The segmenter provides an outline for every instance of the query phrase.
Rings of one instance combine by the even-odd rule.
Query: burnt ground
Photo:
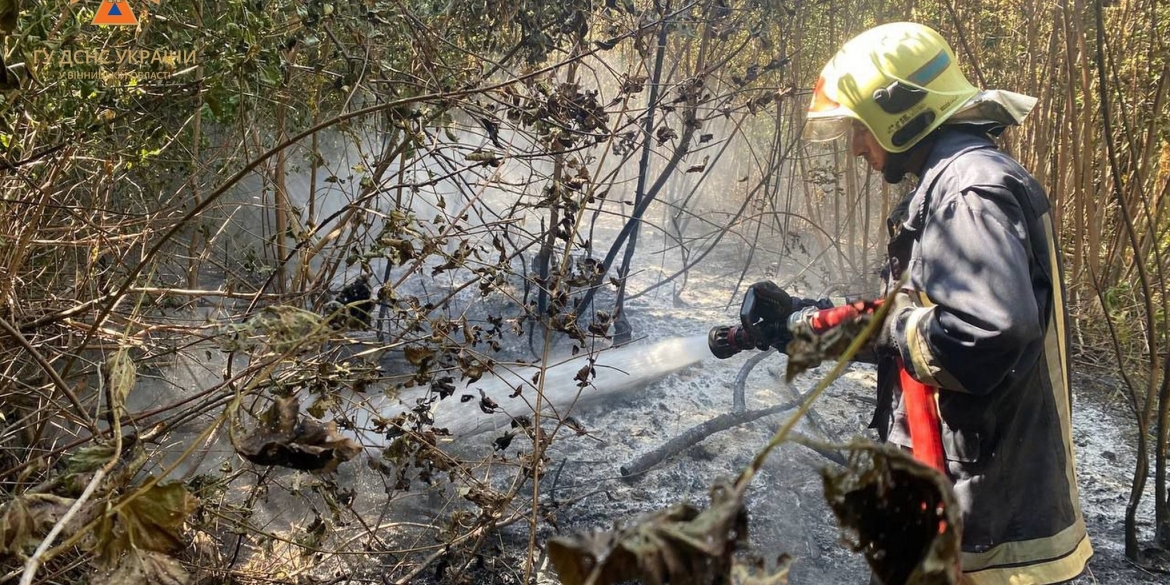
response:
[[[554,446],[553,460],[564,464],[556,483],[557,500],[574,502],[559,511],[560,533],[606,528],[682,500],[702,505],[715,478],[735,476],[785,419],[786,414],[778,414],[711,436],[632,481],[622,479],[618,468],[692,426],[731,409],[733,380],[748,357],[745,353],[724,361],[709,359],[645,387],[632,389],[603,408],[592,408],[579,416],[591,436],[568,439]],[[1123,520],[1135,458],[1133,423],[1122,394],[1111,381],[1081,373],[1074,375],[1074,428],[1082,506],[1095,551],[1087,570],[1074,584],[1170,584],[1170,575],[1137,567],[1124,556]],[[784,551],[797,557],[789,582],[799,585],[868,583],[868,572],[861,557],[848,551],[841,543],[836,524],[823,499],[819,469],[833,463],[803,446],[785,445],[774,452],[753,485],[749,498],[751,543],[768,559]],[[821,426],[802,422],[799,429],[807,435],[844,440],[854,436],[875,437],[865,429],[869,419],[876,376],[871,367],[857,363],[815,405]],[[648,301],[631,312],[635,331],[652,332],[654,338],[690,335],[730,318],[734,311],[696,301],[693,305],[665,309]],[[746,383],[747,408],[759,408],[791,400],[793,389],[783,383],[784,356],[773,356],[754,368]],[[1152,535],[1152,480],[1139,513],[1139,526],[1147,542]],[[803,393],[829,368],[823,367],[798,377],[792,386]],[[558,582],[549,566],[545,581]]]
[[[538,550],[551,536],[608,528],[681,501],[705,505],[709,488],[719,478],[736,476],[785,420],[785,414],[774,415],[713,435],[630,481],[621,477],[620,468],[691,427],[732,409],[732,385],[750,354],[746,352],[726,360],[708,358],[649,383],[595,389],[607,398],[572,414],[584,425],[585,435],[562,434],[550,447],[551,465],[540,490],[555,503],[556,526],[542,526],[537,536]],[[1123,520],[1135,458],[1133,421],[1118,384],[1103,376],[1074,372],[1074,431],[1082,505],[1096,553],[1077,585],[1169,584],[1170,574],[1141,570],[1124,557]],[[843,547],[835,521],[823,499],[820,469],[833,463],[805,447],[789,443],[772,452],[748,496],[751,546],[766,559],[786,552],[796,558],[789,581],[795,585],[867,584],[868,571],[861,557]],[[275,485],[247,507],[253,523],[289,537],[248,542],[240,559],[245,570],[259,574],[317,575],[327,582],[336,574],[371,575],[402,569],[383,555],[373,571],[364,555],[309,555],[296,544],[309,526],[329,509],[315,493],[324,480],[285,470],[268,470]],[[649,347],[665,339],[703,335],[714,325],[732,322],[738,310],[738,298],[729,307],[730,285],[740,274],[707,269],[693,272],[677,302],[668,287],[631,301],[626,310],[636,337],[632,345]],[[378,529],[381,538],[434,548],[434,534],[414,527],[443,522],[453,506],[467,505],[460,496],[441,489],[401,493],[362,461],[344,465],[332,481],[354,486],[352,506],[375,526],[410,526],[396,537],[396,528]],[[872,410],[875,375],[871,366],[853,365],[814,406],[821,425],[802,422],[798,430],[809,436],[845,441],[857,435],[874,438],[865,428]],[[469,562],[463,575],[478,583],[517,583],[528,543],[527,522],[519,522],[492,534],[481,550],[485,560]],[[790,387],[783,382],[784,356],[772,356],[753,369],[745,384],[747,408],[754,409],[791,401],[794,391],[806,392],[829,368],[823,367],[799,376]],[[211,471],[238,462],[222,436],[200,466]],[[458,446],[473,458],[491,453],[496,434],[484,432]],[[1143,542],[1152,538],[1152,480],[1138,515]],[[179,388],[207,387],[215,368],[193,380],[173,372],[169,382]],[[449,582],[441,570],[444,560],[421,572],[414,583]],[[560,582],[544,556],[537,581],[550,584]],[[655,282],[657,273],[633,274],[633,291]],[[528,446],[518,438],[507,453],[512,460]],[[222,551],[208,563],[216,567],[235,554]],[[241,480],[236,498],[250,495],[250,483]],[[749,273],[746,282],[765,277]]]

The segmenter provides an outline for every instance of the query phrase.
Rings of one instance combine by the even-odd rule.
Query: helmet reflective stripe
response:
[[[815,87],[807,118],[805,137],[811,140],[826,140],[841,136],[848,127],[851,119],[863,122],[885,150],[896,153],[910,148],[967,103],[978,92],[960,72],[952,49],[937,32],[923,25],[912,23],[892,23],[869,29],[846,43],[823,69]]]
[[[939,76],[951,62],[950,58],[945,51],[940,51],[937,55],[908,77],[907,81],[923,87]]]

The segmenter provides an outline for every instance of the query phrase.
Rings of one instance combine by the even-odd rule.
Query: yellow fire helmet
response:
[[[899,22],[874,27],[847,41],[823,69],[815,85],[804,134],[806,139],[815,141],[835,139],[845,134],[853,119],[865,124],[883,148],[892,153],[903,153],[961,109],[979,92],[962,73],[951,48],[938,32],[922,24]]]

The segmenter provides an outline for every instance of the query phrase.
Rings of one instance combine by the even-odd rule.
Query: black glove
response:
[[[782,348],[791,337],[787,325],[788,319],[794,308],[793,298],[771,281],[761,281],[750,286],[745,295],[741,308],[741,323],[756,344],[757,349],[763,350],[772,347]]]
[[[833,307],[833,303],[827,298],[816,299],[796,297],[791,296],[771,281],[761,281],[751,285],[745,295],[741,308],[741,323],[756,344],[757,349],[764,350],[773,347],[785,352],[787,344],[793,338],[789,326],[791,315],[804,310],[819,310]]]
[[[772,281],[761,281],[751,285],[745,294],[740,315],[742,325],[751,335],[758,349],[763,350],[785,344],[790,338],[787,326],[788,319],[794,309],[792,297]]]

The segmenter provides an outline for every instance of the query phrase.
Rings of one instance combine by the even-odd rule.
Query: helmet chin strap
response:
[[[887,156],[882,171],[883,179],[890,184],[898,184],[909,174],[919,175],[926,158],[933,147],[937,137],[938,129],[924,137],[908,150],[900,153],[891,153],[887,151]]]
[[[908,172],[907,165],[909,154],[916,149],[910,149],[912,150],[900,153],[889,153],[882,170],[883,179],[890,184],[896,184],[900,183]]]

